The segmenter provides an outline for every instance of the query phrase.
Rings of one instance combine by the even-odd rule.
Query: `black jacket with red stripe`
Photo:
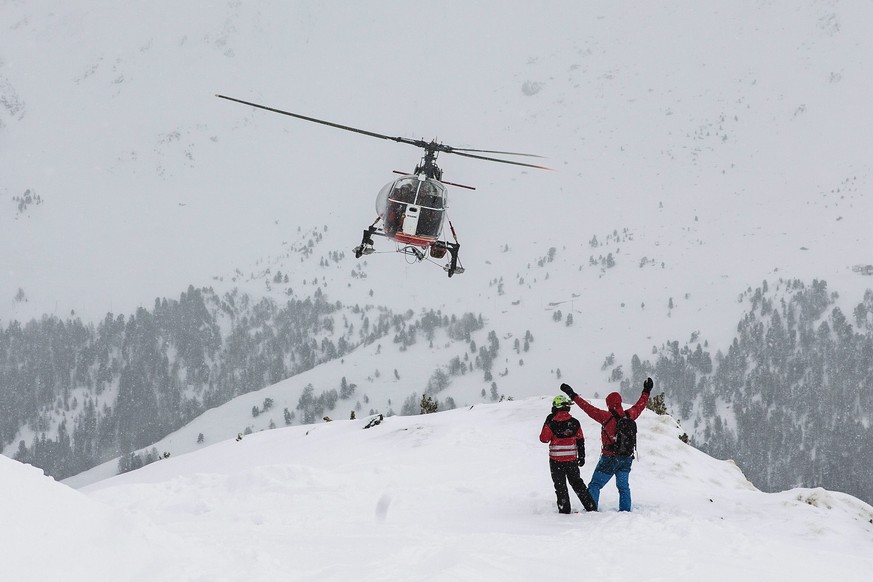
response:
[[[574,462],[580,459],[584,462],[585,455],[584,436],[579,421],[571,416],[568,411],[560,410],[546,417],[540,436],[540,442],[549,443],[549,459],[560,462]]]

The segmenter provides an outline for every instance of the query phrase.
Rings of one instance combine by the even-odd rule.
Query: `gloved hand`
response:
[[[560,390],[566,394],[570,399],[573,399],[577,395],[572,388],[568,384],[564,383],[563,382],[560,386]]]
[[[584,466],[585,462],[585,461],[584,457],[579,457],[577,460],[577,465],[580,467]]]
[[[643,392],[646,393],[650,393],[653,387],[653,380],[649,377],[644,381],[643,386]]]

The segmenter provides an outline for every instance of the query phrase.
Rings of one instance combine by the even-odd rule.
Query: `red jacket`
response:
[[[590,417],[601,425],[602,451],[604,455],[614,456],[614,453],[606,448],[614,443],[616,428],[616,422],[612,411],[619,416],[625,416],[625,412],[622,407],[622,400],[619,393],[613,392],[608,395],[606,399],[608,410],[602,410],[592,405],[577,395],[572,400]],[[643,392],[637,402],[627,412],[635,421],[640,415],[648,402],[649,392]]]
[[[580,458],[584,461],[584,436],[579,421],[571,416],[569,412],[561,410],[547,417],[540,434],[540,442],[549,443],[549,454],[550,460],[562,462],[574,462]]]

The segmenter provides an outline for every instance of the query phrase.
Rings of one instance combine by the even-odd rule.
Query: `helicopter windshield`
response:
[[[418,188],[418,181],[413,178],[404,178],[396,181],[390,195],[390,199],[397,202],[408,203],[414,203],[416,192]]]
[[[444,208],[445,193],[445,189],[440,183],[433,180],[426,180],[420,184],[416,203],[421,206],[436,209],[440,209]]]
[[[426,178],[422,179],[418,176],[406,176],[384,186],[377,199],[377,211],[384,221],[384,231],[389,237],[400,236],[420,237],[432,240],[437,238],[440,234],[445,216],[446,200],[446,189],[439,181]]]
[[[413,204],[434,209],[445,209],[446,188],[438,181],[430,179],[420,180],[415,175],[396,180],[391,186],[388,193],[388,200],[408,204]]]

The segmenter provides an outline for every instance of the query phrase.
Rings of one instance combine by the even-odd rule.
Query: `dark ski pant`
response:
[[[571,508],[567,482],[569,483],[587,511],[597,511],[597,506],[580,475],[579,467],[575,461],[565,462],[550,460],[550,471],[557,498],[557,505],[560,513],[570,513]]]

